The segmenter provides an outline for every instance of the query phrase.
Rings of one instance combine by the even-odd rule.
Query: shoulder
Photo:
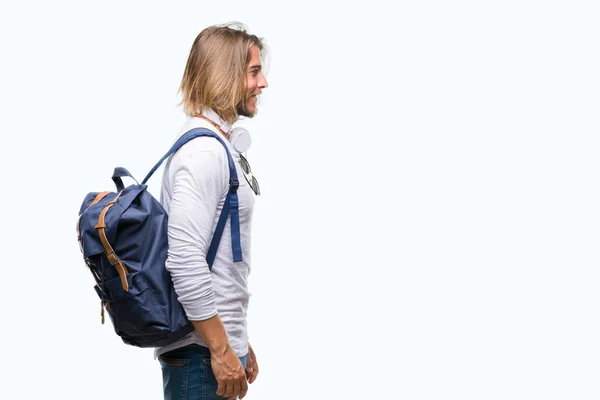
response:
[[[202,136],[194,138],[185,144],[175,153],[171,157],[169,161],[169,169],[174,172],[182,170],[202,174],[210,174],[229,175],[229,162],[227,152],[228,150],[233,159],[232,150],[225,138],[224,138],[209,127],[207,122],[198,118],[189,118],[183,126],[178,135],[177,139],[194,129],[202,129],[210,132],[216,136]]]
[[[186,156],[200,151],[210,153],[223,160],[227,160],[226,147],[228,144],[225,139],[214,130],[214,128],[207,126],[208,122],[198,118],[194,118],[190,117],[181,130],[178,138],[193,130],[202,130],[215,136],[202,136],[193,139],[187,143],[177,152],[182,156]]]
[[[198,137],[191,140],[179,149],[175,154],[177,158],[184,159],[194,155],[198,153],[202,153],[213,156],[222,161],[227,162],[227,156],[225,148],[219,140],[213,137]]]
[[[227,154],[224,146],[219,140],[213,137],[199,137],[191,140],[180,148],[172,157],[169,164],[169,169],[174,177],[195,182],[202,185],[209,181],[221,182],[219,186],[228,184],[229,174],[229,166]]]

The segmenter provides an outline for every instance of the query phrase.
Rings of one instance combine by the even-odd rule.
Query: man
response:
[[[247,281],[250,270],[250,245],[251,223],[255,195],[259,193],[256,179],[251,176],[247,162],[233,142],[232,126],[240,116],[252,117],[256,114],[258,97],[268,85],[263,73],[261,59],[265,54],[262,39],[248,33],[242,24],[233,23],[205,28],[196,38],[191,49],[181,84],[182,102],[188,118],[180,134],[197,127],[209,128],[221,137],[231,153],[239,179],[238,198],[242,262],[233,262],[230,219],[225,227],[211,271],[207,262],[207,252],[230,186],[230,180],[227,154],[222,144],[213,137],[200,137],[188,142],[167,161],[163,177],[161,201],[169,215],[168,230],[169,248],[166,266],[172,277],[176,292],[189,320],[193,323],[195,331],[178,342],[156,349],[155,353],[161,363],[165,399],[241,399],[246,395],[249,384],[255,380],[259,371],[254,352],[248,341],[246,318],[249,296]]]

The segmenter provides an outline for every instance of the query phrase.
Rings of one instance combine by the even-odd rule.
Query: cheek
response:
[[[253,93],[257,88],[257,80],[253,78],[248,78],[247,81],[247,88],[249,93]]]

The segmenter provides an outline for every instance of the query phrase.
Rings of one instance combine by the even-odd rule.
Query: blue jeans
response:
[[[221,400],[227,398],[216,395],[218,384],[211,367],[211,358],[209,349],[203,346],[197,345],[189,345],[163,354],[158,357],[162,370],[164,397],[165,400]],[[245,369],[247,356],[242,356],[240,360]]]

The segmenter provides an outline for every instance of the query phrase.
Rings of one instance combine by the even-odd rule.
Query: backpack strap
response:
[[[216,138],[224,147],[227,155],[230,175],[229,186],[229,190],[225,200],[224,206],[218,221],[216,229],[207,253],[207,262],[210,270],[212,267],[216,254],[225,226],[228,217],[231,216],[231,230],[233,261],[238,262],[242,261],[242,255],[240,235],[239,206],[239,202],[237,192],[239,185],[236,168],[227,146],[221,137],[211,130],[204,128],[195,128],[188,131],[178,139],[171,148],[150,171],[143,180],[141,184],[145,184],[153,174],[167,158],[173,154],[186,143],[195,138],[205,136]]]
[[[108,259],[111,264],[116,268],[120,278],[123,290],[127,292],[129,288],[126,276],[128,272],[127,268],[121,260],[116,254],[109,242],[105,232],[106,225],[105,220],[105,216],[108,210],[117,202],[119,195],[118,195],[101,210],[99,217],[98,222],[95,226],[97,230]]]
[[[99,192],[98,194],[94,199],[88,208],[91,207],[100,201],[107,195],[110,193],[109,191]]]
[[[124,190],[124,185],[121,178],[124,177],[129,177],[132,179],[139,185],[139,184],[135,178],[131,175],[127,169],[120,167],[116,167],[114,170],[113,174],[112,179],[116,186],[117,190],[117,192],[120,192]]]

